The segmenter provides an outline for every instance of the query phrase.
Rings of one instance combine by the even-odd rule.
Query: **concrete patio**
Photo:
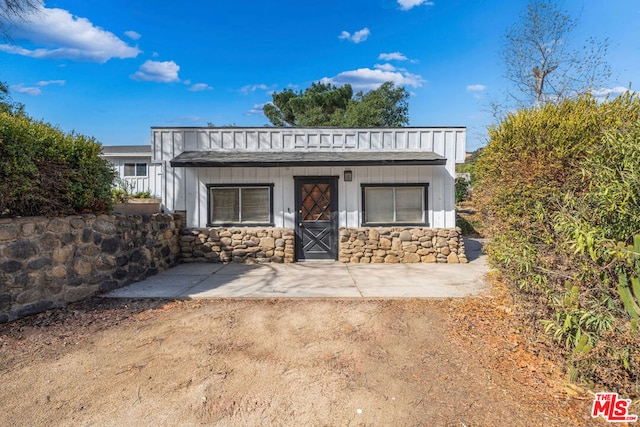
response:
[[[469,262],[465,264],[347,264],[335,262],[308,262],[288,264],[248,264],[194,263],[181,265],[105,295],[112,298],[159,298],[182,299],[215,298],[286,298],[307,297],[336,298],[446,298],[481,294],[489,289],[483,277],[488,271],[485,255],[481,252],[482,242],[477,239],[464,239]]]

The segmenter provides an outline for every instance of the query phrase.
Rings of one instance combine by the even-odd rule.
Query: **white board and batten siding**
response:
[[[150,146],[139,145],[125,146],[103,146],[101,156],[110,162],[120,178],[127,182],[132,192],[141,192],[148,191],[155,197],[160,197],[161,189],[161,176],[162,170],[161,163],[152,163],[152,150]],[[125,164],[146,164],[146,174],[135,176],[125,176]]]
[[[338,176],[339,227],[359,227],[361,223],[361,184],[391,184],[428,183],[428,224],[435,228],[455,228],[455,164],[465,161],[466,131],[465,127],[385,128],[176,128],[153,127],[151,133],[152,163],[161,168],[160,177],[163,181],[155,187],[160,190],[166,212],[187,211],[187,227],[206,227],[208,208],[207,184],[274,184],[274,221],[276,227],[294,228],[294,176]],[[391,166],[253,167],[172,167],[169,161],[186,151],[422,151],[433,152],[446,158],[446,166]],[[353,181],[344,182],[344,170],[353,171]]]

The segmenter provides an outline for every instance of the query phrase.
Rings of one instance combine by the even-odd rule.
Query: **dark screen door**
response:
[[[296,257],[298,261],[309,260],[337,260],[338,250],[337,242],[338,238],[337,177],[295,177],[296,205]]]

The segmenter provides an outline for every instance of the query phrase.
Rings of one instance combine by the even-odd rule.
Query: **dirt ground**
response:
[[[224,426],[543,426],[608,425],[589,416],[593,396],[565,385],[562,371],[530,344],[499,294],[461,300],[215,300],[204,301],[118,300],[96,298],[0,326],[0,425],[29,426],[219,425]]]

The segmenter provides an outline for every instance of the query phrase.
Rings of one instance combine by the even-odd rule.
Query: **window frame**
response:
[[[275,226],[274,219],[274,202],[273,197],[274,183],[267,183],[265,184],[207,184],[207,227],[243,226],[247,227],[250,226],[261,227],[268,226],[272,227]],[[243,188],[267,188],[269,195],[269,222],[212,222],[212,190],[217,188],[224,189],[239,188],[239,197],[242,197],[241,193]]]
[[[422,226],[429,227],[429,216],[428,195],[429,183],[366,183],[361,183],[361,226],[387,226]],[[405,188],[409,187],[421,187],[423,190],[423,207],[422,211],[423,217],[423,222],[366,222],[366,188]],[[394,212],[397,208],[394,204]]]
[[[148,177],[149,171],[149,167],[148,163],[144,162],[127,162],[123,163],[123,177],[126,178],[139,178]],[[145,174],[143,175],[137,175],[138,167],[138,165],[144,165],[145,167]],[[129,166],[133,166],[134,168],[134,175],[127,175],[126,172],[126,167]]]

